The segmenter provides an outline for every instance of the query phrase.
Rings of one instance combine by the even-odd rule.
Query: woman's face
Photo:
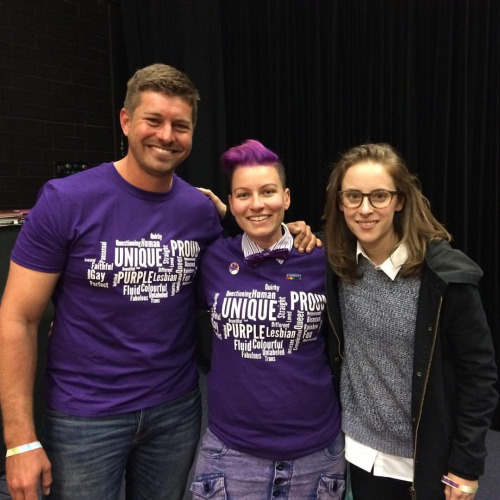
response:
[[[232,189],[229,198],[229,204],[232,212],[238,224],[254,242],[263,248],[269,248],[281,238],[281,224],[284,218],[284,213],[290,205],[290,193],[288,188],[284,189],[277,170],[274,166],[263,166],[238,166],[234,171],[232,179]]]
[[[348,208],[340,203],[340,209],[344,214],[345,221],[350,230],[359,241],[367,254],[375,264],[380,264],[388,258],[396,247],[398,241],[393,222],[395,212],[403,209],[404,201],[393,195],[389,204],[384,208],[375,208],[370,202],[368,197],[364,196],[360,206],[356,208]],[[384,165],[368,161],[353,165],[347,169],[342,182],[341,192],[353,190],[366,194],[379,190],[395,191],[396,187],[392,178]]]

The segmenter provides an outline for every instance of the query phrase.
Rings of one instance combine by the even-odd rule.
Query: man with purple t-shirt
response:
[[[284,214],[290,203],[290,192],[285,186],[284,170],[277,156],[257,141],[250,140],[224,153],[222,162],[231,183],[229,201],[231,210],[244,234],[236,237],[218,240],[209,247],[203,257],[199,285],[200,296],[210,310],[213,333],[211,369],[208,375],[208,428],[201,442],[191,489],[195,499],[216,498],[223,492],[230,498],[287,498],[291,499],[318,498],[341,499],[343,494],[345,465],[338,399],[333,388],[331,369],[327,358],[324,326],[326,301],[324,280],[326,263],[323,248],[315,248],[310,255],[299,254],[293,247],[293,239],[283,222]]]
[[[62,179],[46,183],[16,242],[0,312],[0,388],[5,441],[8,449],[6,463],[8,485],[13,498],[35,499],[38,485],[53,499],[118,499],[124,474],[128,499],[181,499],[199,436],[201,408],[194,351],[194,304],[193,281],[202,255],[207,246],[221,235],[220,219],[210,199],[175,175],[176,168],[189,156],[196,119],[198,92],[186,75],[167,65],[155,64],[137,71],[128,83],[124,107],[120,113],[121,128],[129,143],[128,154],[120,160]],[[45,385],[46,416],[44,434],[39,442],[33,425],[32,406],[38,322],[51,297],[56,309],[48,346]],[[310,249],[315,239],[294,242]]]
[[[8,483],[13,497],[34,498],[38,480],[45,494],[51,489],[51,498],[117,498],[125,470],[128,496],[132,498],[181,498],[199,434],[200,402],[194,358],[192,282],[203,250],[221,234],[220,219],[209,199],[175,175],[175,169],[190,153],[196,116],[197,90],[184,74],[166,65],[153,65],[138,71],[129,82],[124,106],[120,114],[121,125],[130,147],[124,158],[45,185],[16,242],[2,306],[1,386],[3,418],[8,455],[6,462]],[[41,449],[32,424],[31,397],[38,318],[51,297],[55,305],[55,318],[49,340],[45,380],[46,419]]]

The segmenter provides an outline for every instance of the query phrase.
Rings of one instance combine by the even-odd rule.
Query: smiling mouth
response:
[[[156,152],[162,155],[168,155],[175,154],[181,151],[176,148],[163,148],[158,146],[152,145],[148,146]]]
[[[360,227],[365,228],[370,228],[374,227],[377,223],[377,221],[358,221],[357,223]]]
[[[248,220],[258,222],[268,219],[271,216],[267,215],[263,215],[259,216],[252,216],[248,217]]]

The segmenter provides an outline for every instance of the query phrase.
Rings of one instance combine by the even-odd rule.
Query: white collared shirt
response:
[[[414,463],[413,459],[401,457],[379,451],[361,443],[346,435],[345,444],[345,456],[347,461],[368,472],[373,471],[374,476],[382,476],[411,482],[413,481]],[[390,279],[394,281],[400,269],[407,259],[408,253],[406,245],[402,242],[385,262],[380,265],[375,265],[375,267],[385,273]],[[360,254],[373,263],[364,250],[358,240],[355,258],[359,259]]]
[[[376,269],[383,271],[393,282],[402,266],[406,261],[408,257],[408,253],[406,245],[402,242],[394,251],[382,264],[378,265],[374,264],[368,256],[358,240],[357,244],[356,255],[357,260],[359,260],[359,254],[363,255],[366,259],[373,263]]]

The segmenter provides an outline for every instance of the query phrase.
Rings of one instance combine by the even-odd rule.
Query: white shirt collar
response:
[[[359,241],[357,242],[356,257],[358,262],[360,254],[371,262],[378,269],[382,271],[392,280],[394,280],[402,266],[406,261],[408,257],[408,252],[407,247],[405,243],[401,243],[387,259],[383,263],[379,265],[375,265],[368,256],[361,245]]]
[[[281,225],[283,232],[283,236],[273,245],[266,250],[284,249],[283,248],[289,251],[293,248],[293,237],[290,232],[286,225],[283,222]],[[262,252],[267,249],[262,248],[258,245],[244,232],[242,239],[242,250],[245,257],[258,253]],[[283,263],[283,259],[276,259],[279,263]]]

